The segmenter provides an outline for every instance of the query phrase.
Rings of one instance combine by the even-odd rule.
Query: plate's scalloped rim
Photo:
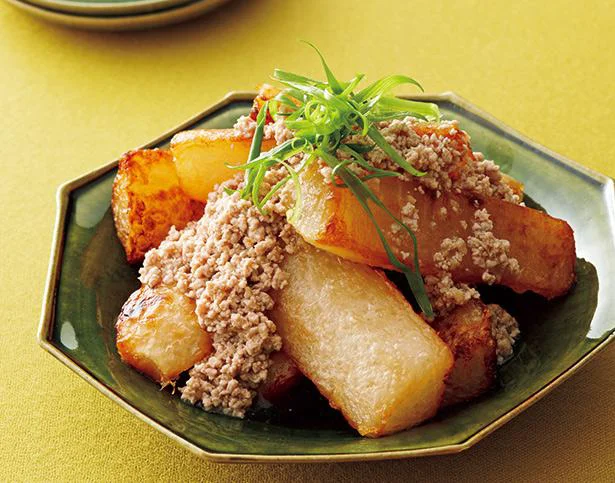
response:
[[[225,453],[206,450],[181,437],[134,407],[119,395],[107,387],[51,342],[51,337],[60,264],[65,236],[65,223],[70,193],[115,168],[118,163],[117,159],[63,184],[57,190],[57,208],[51,250],[51,255],[44,292],[41,318],[37,333],[37,339],[40,346],[76,373],[103,394],[131,413],[199,456],[213,462],[226,463],[291,463],[369,461],[452,454],[468,449],[535,403],[576,372],[600,351],[615,339],[615,332],[611,332],[606,338],[570,367],[522,402],[463,441],[456,444],[416,449],[344,454],[298,454],[280,455]],[[487,121],[524,144],[545,153],[568,168],[581,173],[601,185],[608,205],[611,219],[615,219],[615,196],[614,183],[612,179],[550,150],[506,125],[453,92],[448,91],[440,94],[420,94],[408,98],[429,101],[448,101]],[[231,103],[252,100],[257,93],[252,91],[233,91],[211,106],[153,140],[135,149],[145,149],[156,145],[173,135]]]

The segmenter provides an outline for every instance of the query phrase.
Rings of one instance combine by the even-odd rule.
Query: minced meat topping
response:
[[[453,282],[451,271],[460,266],[467,251],[466,241],[461,238],[457,237],[443,239],[439,251],[435,253],[433,259],[438,272],[434,275],[429,275],[425,277],[425,285],[434,310],[437,315],[442,316],[450,312],[455,307],[462,305],[475,298],[479,298],[479,293],[473,288],[466,284]]]
[[[404,119],[379,122],[378,128],[388,143],[400,153],[404,159],[417,169],[426,172],[424,176],[417,178],[420,187],[432,191],[438,198],[444,191],[452,191],[481,197],[495,197],[517,204],[521,202],[520,198],[504,180],[498,166],[493,161],[485,160],[481,153],[471,151],[469,135],[460,129],[457,121],[441,121],[437,127],[410,117]],[[400,171],[402,179],[411,179],[412,175],[404,171],[379,148],[375,148],[364,155],[367,161],[376,168]],[[343,142],[365,144],[369,142],[359,134],[347,137]],[[338,157],[343,158],[347,154],[338,152]],[[328,168],[323,168],[324,173],[328,172]]]
[[[294,137],[293,132],[286,127],[283,119],[279,119],[274,122],[264,126],[264,139],[275,139],[276,143],[280,144]],[[233,127],[236,134],[241,137],[248,138],[253,137],[257,122],[249,116],[241,116],[237,121]]]
[[[483,283],[492,284],[498,281],[499,277],[492,272],[496,269],[507,270],[513,273],[519,272],[520,268],[519,263],[517,259],[509,256],[510,244],[509,240],[497,239],[493,233],[493,223],[490,219],[490,216],[486,209],[476,210],[474,217],[475,221],[472,226],[473,235],[468,237],[467,244],[470,249],[473,262],[478,266],[485,269],[482,276]]]
[[[408,195],[406,204],[402,206],[401,211],[401,221],[405,224],[412,230],[415,232],[419,230],[419,214],[418,210],[415,205],[416,199],[410,195]],[[395,224],[393,225],[399,230],[399,225]]]
[[[491,313],[491,332],[496,344],[497,363],[500,365],[507,361],[513,354],[513,347],[520,334],[519,326],[517,320],[497,304],[492,304],[488,306]]]

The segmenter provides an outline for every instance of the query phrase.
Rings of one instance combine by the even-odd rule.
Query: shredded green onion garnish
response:
[[[332,169],[332,182],[351,190],[373,223],[392,265],[404,273],[419,306],[427,317],[433,317],[433,311],[419,270],[418,253],[416,237],[410,228],[392,214],[365,182],[370,179],[398,176],[399,172],[373,168],[362,155],[377,146],[405,171],[417,177],[425,174],[412,166],[390,145],[378,130],[375,123],[385,120],[402,118],[409,116],[425,120],[440,120],[440,112],[436,104],[400,99],[390,94],[391,90],[405,83],[423,89],[415,79],[401,75],[386,76],[355,93],[365,74],[358,74],[347,82],[339,81],[330,69],[320,51],[311,43],[305,42],[314,49],[320,58],[327,80],[323,81],[276,69],[272,77],[286,87],[277,96],[263,105],[257,116],[257,124],[247,164],[234,167],[245,170],[245,184],[241,192],[243,198],[250,198],[261,211],[269,199],[290,180],[294,180],[295,204],[288,216],[291,223],[300,215],[302,204],[301,189],[298,176],[311,162],[319,158]],[[370,202],[385,211],[413,240],[413,267],[401,262],[391,248],[370,207]],[[267,111],[274,119],[285,118],[285,125],[294,132],[294,138],[264,153],[260,152]],[[289,174],[265,194],[261,195],[261,185],[267,170],[276,165],[283,165]],[[343,142],[346,136],[360,133],[374,144],[352,144]],[[305,155],[299,167],[293,168],[287,159],[299,154]],[[359,166],[369,174],[362,177],[349,167],[353,165]],[[340,160],[336,157],[337,150],[345,152],[349,159]]]

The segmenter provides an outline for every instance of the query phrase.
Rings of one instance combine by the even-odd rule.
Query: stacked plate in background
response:
[[[29,13],[49,21],[71,27],[95,30],[113,31],[147,29],[180,22],[189,19],[206,12],[230,0],[5,0],[10,4]]]

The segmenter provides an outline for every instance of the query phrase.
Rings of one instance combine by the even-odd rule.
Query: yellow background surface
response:
[[[569,381],[475,447],[459,455],[390,462],[352,464],[227,466],[205,463],[111,402],[37,346],[35,338],[50,247],[57,186],[160,134],[233,90],[253,88],[276,67],[319,75],[318,59],[295,39],[308,38],[321,46],[334,70],[344,77],[363,70],[370,78],[400,71],[418,77],[430,93],[451,89],[547,147],[611,176],[615,176],[615,4],[611,1],[506,2],[502,1],[396,2],[238,0],[204,18],[182,25],[149,32],[122,34],[100,34],[66,30],[33,19],[4,4],[0,5],[0,258],[0,481],[24,480],[179,481],[465,481],[469,480],[558,481],[601,481],[615,476],[615,344],[608,348]]]

